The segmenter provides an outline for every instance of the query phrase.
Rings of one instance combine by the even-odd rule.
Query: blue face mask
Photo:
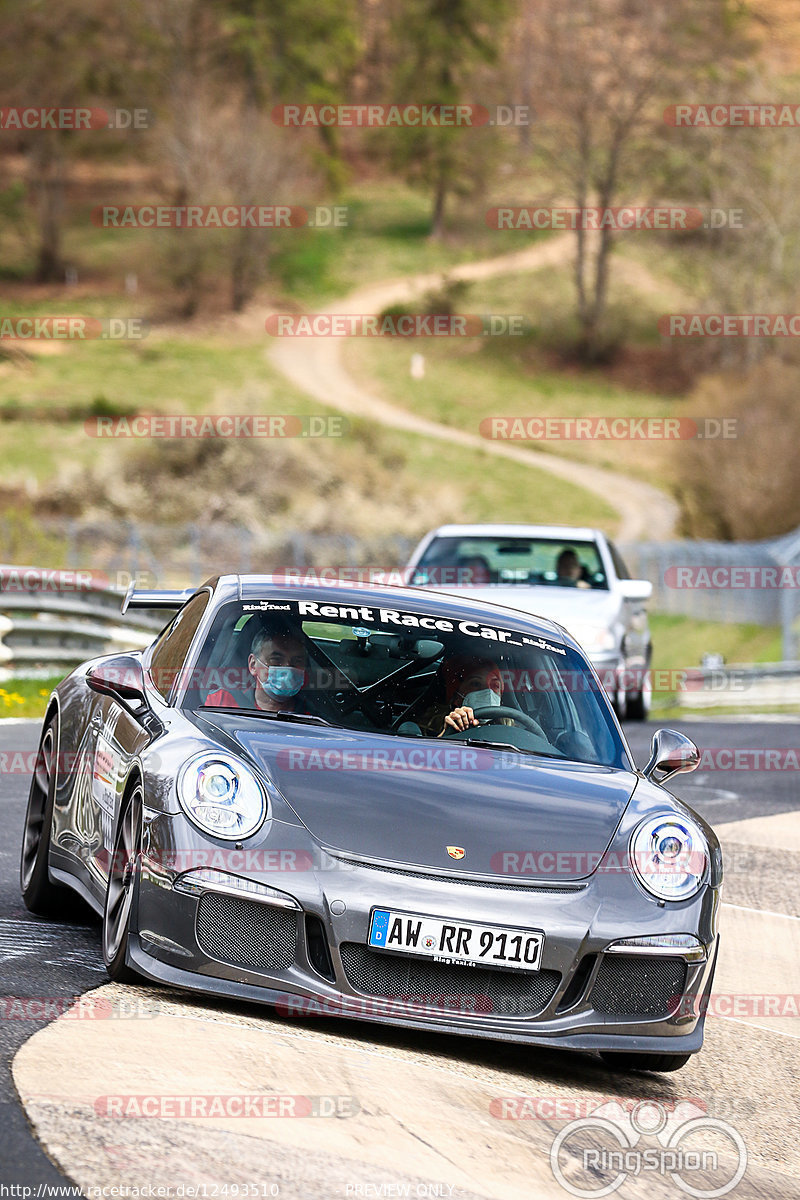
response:
[[[305,676],[305,670],[288,666],[278,666],[268,665],[267,680],[262,683],[262,688],[276,698],[287,698],[294,697],[299,692],[303,685]]]
[[[473,710],[488,707],[497,707],[501,706],[501,698],[499,694],[489,687],[484,689],[470,692],[465,695],[463,701],[463,705],[472,708]]]

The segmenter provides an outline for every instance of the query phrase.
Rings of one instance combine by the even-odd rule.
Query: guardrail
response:
[[[97,584],[91,573],[0,564],[0,680],[11,678],[39,678],[68,671],[90,658],[106,653],[143,648],[165,624],[167,616],[162,612],[141,609],[124,616],[119,612],[124,592]]]
[[[675,703],[682,708],[697,710],[716,708],[751,709],[758,712],[767,709],[800,709],[800,661],[785,661],[765,664],[728,664],[718,667],[694,667],[686,671],[687,682],[676,695]],[[660,706],[654,702],[654,710]]]
[[[166,623],[168,616],[163,609],[130,609],[124,616],[120,610],[124,591],[105,586],[106,576],[77,571],[0,565],[0,682],[12,678],[38,678],[65,673],[86,660],[102,654],[143,648]],[[688,709],[727,707],[762,709],[769,707],[800,708],[800,661],[686,668],[688,683],[677,692],[674,703]]]

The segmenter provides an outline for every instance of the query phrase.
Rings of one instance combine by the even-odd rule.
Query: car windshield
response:
[[[601,688],[582,657],[555,637],[539,636],[529,628],[470,618],[438,611],[391,609],[370,604],[267,599],[222,604],[184,686],[182,706],[195,710],[244,709],[267,717],[279,710],[308,724],[311,717],[342,728],[414,738],[435,738],[445,733],[445,718],[456,706],[471,706],[481,724],[459,733],[447,729],[445,736],[458,740],[478,740],[518,755],[529,754],[630,769],[630,762]]]
[[[488,586],[566,586],[608,590],[608,580],[596,542],[548,537],[529,537],[459,536],[433,538],[413,572],[410,581],[412,585],[442,588]]]

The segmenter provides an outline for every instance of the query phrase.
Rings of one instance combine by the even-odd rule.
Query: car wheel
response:
[[[613,1070],[622,1072],[635,1071],[646,1071],[669,1072],[681,1069],[691,1058],[692,1054],[617,1052],[601,1052],[601,1057],[605,1064]]]
[[[48,867],[55,785],[56,747],[56,718],[52,717],[43,731],[32,777],[25,819],[20,864],[20,886],[23,900],[29,911],[42,916],[53,915],[64,906],[65,889],[51,882]]]
[[[651,705],[652,693],[652,680],[649,665],[645,670],[641,688],[634,692],[628,693],[626,697],[626,707],[628,720],[643,721],[648,719]]]
[[[143,797],[141,785],[137,785],[122,801],[113,844],[103,917],[102,938],[103,956],[110,978],[117,983],[141,982],[141,977],[125,962],[129,942],[130,924],[133,909],[140,856],[139,848]]]

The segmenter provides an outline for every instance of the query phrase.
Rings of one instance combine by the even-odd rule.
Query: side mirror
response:
[[[618,581],[618,589],[623,598],[634,601],[645,601],[651,598],[653,589],[652,583],[647,580],[624,579]]]
[[[98,693],[109,695],[130,707],[137,708],[146,704],[146,699],[143,670],[140,661],[132,655],[123,654],[106,660],[94,667],[87,673],[86,680],[90,689]]]
[[[644,777],[660,784],[678,773],[692,772],[700,763],[700,754],[695,744],[685,734],[669,729],[660,729],[654,734],[651,745],[651,756],[643,771]]]

